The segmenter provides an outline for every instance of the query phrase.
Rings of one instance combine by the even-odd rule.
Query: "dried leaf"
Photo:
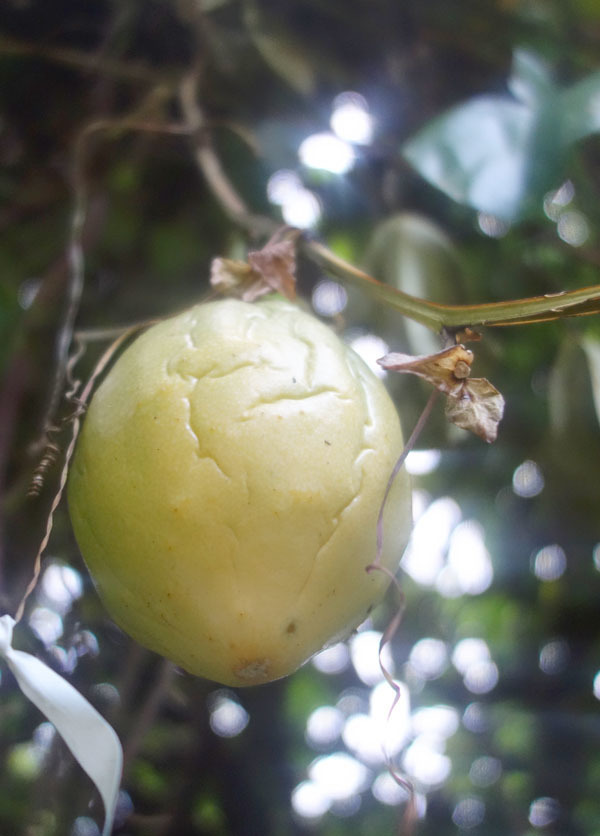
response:
[[[246,262],[222,258],[214,258],[211,264],[211,271],[210,282],[213,287],[225,295],[232,296],[239,298],[246,302],[252,302],[273,290],[264,280],[262,275],[258,273]]]
[[[448,395],[455,395],[459,393],[464,381],[470,375],[470,368],[473,361],[473,353],[460,344],[433,354],[416,356],[397,353],[391,353],[376,361],[385,369],[395,371],[414,374],[426,380],[442,392]]]
[[[397,353],[389,354],[377,361],[384,369],[406,373],[412,373],[426,380],[447,396],[445,411],[447,419],[461,428],[469,430],[488,442],[496,440],[498,425],[502,417],[504,408],[504,398],[485,378],[469,379],[474,354],[461,345],[457,345],[431,355],[415,356]]]
[[[253,270],[260,275],[271,291],[277,291],[289,299],[295,298],[295,288],[296,284],[295,273],[296,264],[295,257],[295,240],[286,239],[281,241],[270,241],[262,250],[248,253],[248,261]]]
[[[212,261],[210,283],[220,292],[240,298],[244,301],[251,302],[268,293],[277,292],[289,299],[295,299],[295,239],[298,233],[285,230],[287,237],[280,241],[281,232],[276,233],[263,249],[249,253],[247,262],[221,258],[216,258]]]
[[[461,428],[469,430],[489,443],[496,441],[498,425],[503,416],[504,406],[504,399],[498,390],[485,378],[464,380],[459,392],[448,397],[446,403],[445,412],[447,419]]]

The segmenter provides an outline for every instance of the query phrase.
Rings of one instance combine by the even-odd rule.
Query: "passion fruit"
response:
[[[350,633],[381,598],[388,583],[385,574],[365,572],[376,553],[376,524],[387,481],[403,444],[398,416],[383,384],[326,325],[284,300],[269,298],[254,304],[229,299],[200,305],[150,328],[121,355],[93,397],[77,447],[69,479],[69,507],[76,538],[100,596],[115,621],[136,640],[193,673],[234,687],[262,683],[293,672],[316,652]],[[381,564],[395,572],[411,527],[410,490],[406,473],[400,473],[390,494],[384,517],[385,542]]]

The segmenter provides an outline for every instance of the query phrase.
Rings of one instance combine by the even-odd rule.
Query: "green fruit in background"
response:
[[[582,478],[582,473],[588,473],[592,464],[600,461],[600,342],[595,335],[573,328],[563,338],[547,380],[548,416],[548,428],[542,439],[542,459],[547,462],[546,486],[541,499],[552,507],[559,507],[567,490],[571,504],[571,515],[579,514],[582,526],[587,515],[595,520],[600,502],[600,484],[596,478]]]
[[[70,475],[69,506],[76,537],[100,595],[115,621],[137,640],[191,672],[227,684],[249,686],[290,674],[322,647],[342,637],[361,622],[389,584],[384,574],[364,571],[375,557],[377,516],[388,479],[403,444],[398,417],[382,382],[325,325],[286,301],[268,299],[252,305],[230,299],[202,305],[150,328],[124,352],[95,394],[83,426]],[[411,527],[411,493],[405,472],[398,476],[386,507],[383,565],[395,572]]]
[[[381,222],[375,229],[363,258],[365,269],[376,278],[408,294],[441,304],[459,304],[464,297],[462,267],[457,249],[443,229],[431,220],[416,214],[404,212],[394,215]],[[404,343],[402,350],[414,354],[428,354],[440,350],[439,337],[418,322],[392,314],[386,327],[394,334],[398,344]],[[389,309],[383,308],[384,317]]]

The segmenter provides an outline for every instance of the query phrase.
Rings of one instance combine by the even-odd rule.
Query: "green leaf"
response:
[[[253,5],[247,5],[245,12],[245,21],[254,44],[264,60],[276,74],[280,76],[291,88],[302,95],[307,96],[314,91],[316,84],[316,78],[315,71],[305,44],[291,36],[286,29],[280,28],[265,19]]]
[[[571,450],[582,448],[589,453],[593,437],[597,437],[600,419],[600,342],[592,336],[578,337],[567,335],[561,345],[548,381],[548,399],[550,423],[554,437],[568,440]]]
[[[548,98],[555,91],[548,65],[536,54],[524,49],[516,49],[513,57],[512,74],[508,82],[509,89],[516,99],[527,105],[534,107]]]
[[[593,133],[600,132],[600,70],[585,78],[562,93],[556,108],[562,115],[562,140],[564,144],[571,144]]]
[[[582,340],[582,346],[587,359],[590,376],[594,404],[599,423],[600,423],[600,342],[596,339],[592,337],[587,337]]]
[[[367,247],[363,261],[367,272],[399,290],[417,297],[441,304],[450,303],[456,304],[463,301],[462,282],[462,271],[457,251],[444,230],[429,219],[413,213],[398,213],[377,225]],[[407,342],[411,354],[431,354],[439,349],[439,338],[420,324],[407,319],[402,324],[402,333],[397,332],[400,327],[397,316],[392,315],[400,343]]]
[[[442,304],[460,302],[463,294],[457,292],[462,272],[457,251],[449,237],[442,228],[430,220],[417,214],[404,212],[392,216],[376,226],[364,256],[365,269],[372,275],[404,292]]]
[[[511,220],[517,215],[524,199],[527,176],[525,150],[529,142],[534,122],[534,114],[529,107],[519,102],[497,96],[481,96],[454,108],[429,124],[404,146],[403,155],[425,179],[455,200],[484,212]]]
[[[567,149],[577,140],[600,130],[600,72],[594,73],[565,91],[558,90],[552,82],[547,66],[534,54],[521,50],[516,51],[509,87],[516,99],[498,96],[479,96],[459,105],[432,121],[403,146],[403,155],[424,178],[456,201],[481,211],[512,221],[540,211],[544,193],[558,184],[563,177]]]

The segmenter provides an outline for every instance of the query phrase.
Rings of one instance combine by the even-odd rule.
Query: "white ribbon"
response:
[[[34,656],[12,648],[12,635],[15,622],[11,616],[5,615],[0,618],[0,655],[6,660],[22,691],[53,724],[81,766],[95,784],[102,798],[105,810],[104,836],[111,836],[122,771],[122,750],[120,742],[114,730],[92,705],[69,683]]]

